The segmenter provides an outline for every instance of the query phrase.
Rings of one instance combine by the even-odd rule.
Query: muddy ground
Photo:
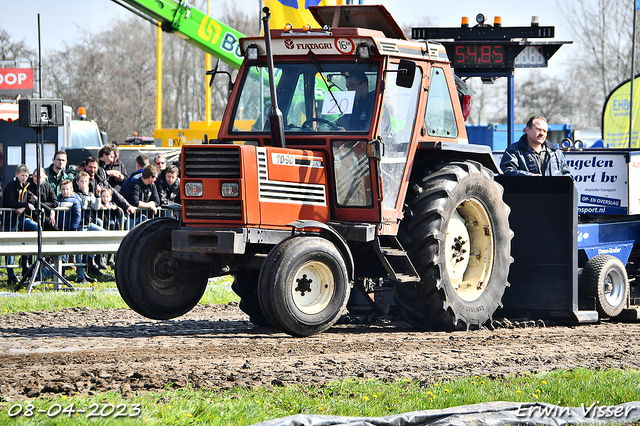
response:
[[[280,386],[295,383],[318,383],[352,377],[384,379],[410,378],[429,381],[449,377],[476,375],[500,376],[580,367],[595,368],[640,368],[640,324],[607,323],[577,326],[533,326],[462,332],[417,332],[401,321],[384,321],[373,324],[340,324],[322,334],[307,338],[293,338],[272,329],[253,326],[234,303],[220,306],[198,306],[188,314],[172,321],[154,321],[146,319],[127,309],[70,309],[57,312],[35,312],[0,315],[0,400],[9,401],[55,393],[72,394],[116,390],[128,396],[131,392],[162,389],[169,383],[174,387],[229,388],[235,386]]]

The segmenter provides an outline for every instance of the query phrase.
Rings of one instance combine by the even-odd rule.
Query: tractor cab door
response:
[[[394,228],[401,218],[404,195],[400,197],[402,184],[406,180],[405,175],[407,168],[407,159],[415,125],[421,88],[422,70],[413,63],[409,63],[409,68],[413,65],[413,69],[406,70],[406,64],[410,61],[401,61],[401,63],[390,63],[386,76],[386,81],[382,112],[378,133],[383,143],[381,160],[377,171],[381,174],[383,198],[381,209],[382,222]]]

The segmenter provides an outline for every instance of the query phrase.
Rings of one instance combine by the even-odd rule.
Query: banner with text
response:
[[[631,146],[629,146],[629,124],[630,102],[630,79],[625,81],[613,90],[606,99],[603,110],[602,127],[603,138],[606,147],[613,148],[636,148],[640,147],[640,142],[638,138],[640,123],[640,77],[636,76],[634,83],[634,105],[633,109],[634,119],[634,127],[632,137]]]
[[[16,95],[21,94],[33,94],[33,70],[30,68],[0,68],[0,94]]]

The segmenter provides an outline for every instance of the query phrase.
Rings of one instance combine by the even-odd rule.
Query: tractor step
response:
[[[395,281],[402,282],[415,282],[420,281],[419,275],[401,244],[395,236],[378,236],[375,242],[375,250],[387,272],[389,278]]]

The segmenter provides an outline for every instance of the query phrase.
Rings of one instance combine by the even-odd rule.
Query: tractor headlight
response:
[[[185,191],[185,196],[190,197],[202,197],[203,195],[203,186],[202,182],[187,182],[184,187]]]
[[[225,183],[222,183],[221,188],[221,195],[226,198],[234,197],[238,197],[239,195],[239,184],[236,182],[229,182]]]

